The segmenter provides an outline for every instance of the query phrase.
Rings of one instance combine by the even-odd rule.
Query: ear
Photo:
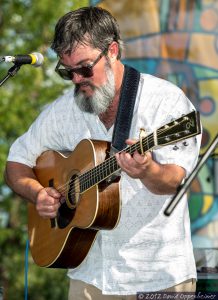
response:
[[[110,44],[110,45],[108,49],[108,56],[110,59],[112,63],[116,61],[117,59],[118,54],[119,52],[118,43],[114,41]]]

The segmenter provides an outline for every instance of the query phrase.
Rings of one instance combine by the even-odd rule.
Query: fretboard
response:
[[[79,176],[80,187],[80,191],[81,193],[85,191],[108,178],[109,177],[120,169],[119,165],[117,163],[115,156],[112,156],[97,166],[87,171]],[[154,135],[153,133],[142,139],[143,154],[153,148],[155,144],[154,139]],[[140,141],[128,147],[127,147],[123,150],[120,152],[125,152],[131,154],[129,155],[133,155],[135,151],[138,151],[141,155],[141,148]]]
[[[143,138],[135,144],[128,146],[120,152],[125,152],[133,155],[136,150],[141,154],[151,150],[154,148],[170,144],[198,134],[201,132],[200,119],[198,112],[192,111],[190,113],[168,123],[158,129],[154,132]],[[120,169],[119,165],[117,163],[115,156],[112,156],[103,162],[95,167],[78,176],[80,187],[80,192],[82,193],[99,183],[103,181],[112,175]]]

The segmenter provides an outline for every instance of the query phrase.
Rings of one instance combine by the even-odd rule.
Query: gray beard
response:
[[[94,114],[99,115],[105,112],[108,108],[112,102],[115,94],[115,85],[114,76],[110,66],[106,65],[106,70],[107,80],[106,84],[100,87],[96,87],[92,85],[92,84],[88,82],[84,82],[84,84],[86,84],[90,86],[94,91],[94,92],[93,96],[88,96],[90,97],[85,96],[84,93],[79,91],[80,84],[77,84],[75,88],[74,97],[75,95],[75,101],[77,105],[82,111]]]

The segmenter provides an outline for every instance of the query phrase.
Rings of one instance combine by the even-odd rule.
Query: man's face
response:
[[[88,66],[92,65],[96,60],[96,59],[100,58],[97,62],[92,69],[93,73],[91,77],[86,77],[82,75],[73,72],[72,81],[76,87],[76,92],[83,93],[85,97],[89,97],[94,95],[95,88],[99,88],[103,86],[107,83],[108,78],[106,64],[108,67],[109,63],[106,59],[105,55],[100,56],[102,52],[98,49],[94,49],[90,46],[86,45],[78,44],[74,49],[70,55],[64,54],[61,59],[61,64],[68,69],[68,68],[73,69],[82,68],[80,67]]]
[[[76,71],[72,73],[72,81],[75,85],[75,101],[79,108],[83,111],[99,115],[105,112],[108,108],[112,102],[115,94],[115,84],[114,75],[111,67],[109,57],[106,58],[107,51],[104,53],[97,49],[94,49],[89,46],[79,45],[75,49],[70,56],[64,54],[61,60],[61,64],[65,66],[68,69],[73,69]],[[91,73],[83,72],[81,73],[82,67],[92,66]],[[77,74],[78,68],[79,70]]]

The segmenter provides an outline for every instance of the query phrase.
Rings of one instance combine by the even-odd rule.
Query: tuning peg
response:
[[[164,138],[166,142],[169,142],[171,140],[169,136],[165,136]]]
[[[173,150],[178,150],[179,148],[176,144],[173,148]]]
[[[188,146],[188,145],[187,141],[184,141],[183,144],[184,146]]]

